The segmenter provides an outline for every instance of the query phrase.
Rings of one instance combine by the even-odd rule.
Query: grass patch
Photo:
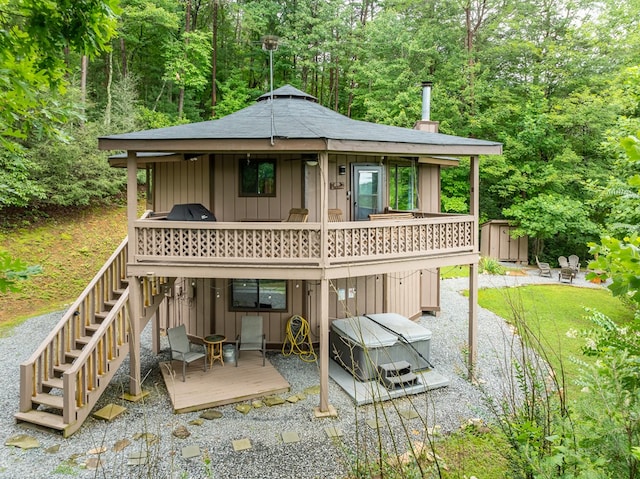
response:
[[[5,334],[9,330],[26,319],[38,315],[63,309],[76,299],[114,251],[127,234],[126,205],[99,206],[65,212],[40,220],[37,225],[30,225],[16,229],[4,230],[0,233],[0,248],[7,251],[14,257],[22,259],[27,264],[42,265],[43,273],[32,277],[20,284],[22,291],[0,295],[0,334]]]
[[[609,317],[617,323],[621,325],[633,320],[633,309],[614,297],[605,289],[570,287],[563,285],[530,285],[513,288],[489,288],[479,290],[478,301],[480,306],[493,312],[513,324],[514,311],[523,313],[525,321],[533,333],[540,338],[554,367],[558,372],[561,365],[564,370],[568,388],[570,393],[576,394],[580,388],[571,383],[578,375],[580,367],[571,361],[572,356],[585,360],[589,359],[582,356],[581,349],[585,341],[575,333],[583,330],[590,329],[593,325],[586,317],[585,307],[596,309]]]
[[[440,270],[441,279],[449,279],[454,278],[469,277],[469,267],[465,265],[465,266],[456,265],[456,266],[441,267]]]
[[[476,477],[479,478],[495,478],[506,477],[509,471],[504,452],[507,446],[502,435],[489,430],[485,432],[464,429],[449,435],[437,443],[436,448],[438,454],[443,460],[447,467],[442,472],[442,478],[447,479]]]

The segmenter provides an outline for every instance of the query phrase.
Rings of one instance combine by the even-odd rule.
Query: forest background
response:
[[[279,37],[278,48],[273,54],[274,87],[288,83],[317,97],[320,103],[351,118],[411,128],[421,115],[421,81],[433,81],[431,116],[443,133],[503,142],[505,154],[481,161],[481,221],[506,217],[519,225],[517,233],[529,235],[532,253],[552,262],[560,255],[588,256],[587,243],[606,233],[622,238],[636,230],[640,213],[637,199],[628,194],[627,180],[638,168],[624,153],[619,140],[640,131],[640,1],[592,0],[145,0],[0,0],[0,104],[0,216],[3,227],[24,226],[59,210],[118,200],[125,186],[124,172],[109,167],[104,153],[97,150],[97,136],[221,117],[248,105],[269,89],[269,54],[261,47],[265,34]],[[442,209],[447,212],[467,212],[468,168],[464,165],[444,171]]]

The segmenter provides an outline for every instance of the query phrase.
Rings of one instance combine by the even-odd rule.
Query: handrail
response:
[[[119,356],[118,351],[119,347],[130,341],[128,336],[130,317],[128,308],[129,292],[128,287],[112,308],[99,327],[93,334],[89,342],[85,344],[80,354],[74,361],[72,366],[63,373],[63,418],[65,423],[76,421],[71,412],[83,407],[89,403],[88,395],[98,387],[98,379],[107,372],[109,361]]]
[[[126,270],[128,239],[125,238],[80,295],[72,304],[30,357],[20,365],[21,396],[20,401],[20,411],[25,412],[31,409],[31,398],[42,391],[42,382],[54,376],[54,367],[64,362],[65,354],[74,348],[75,342],[78,338],[86,335],[86,326],[95,323],[94,319],[97,313],[101,312],[104,303],[114,298],[116,290],[121,289],[122,281],[126,279]]]

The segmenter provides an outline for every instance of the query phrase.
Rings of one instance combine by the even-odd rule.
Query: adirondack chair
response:
[[[328,221],[331,222],[340,222],[344,221],[343,218],[342,210],[340,209],[329,209],[328,212]]]
[[[289,210],[289,215],[286,222],[307,222],[309,211],[305,208],[293,208]]]
[[[576,255],[570,255],[568,259],[568,267],[573,270],[574,274],[574,277],[576,277],[580,270],[580,266],[579,257]]]
[[[241,332],[236,338],[236,367],[238,366],[239,358],[239,352],[243,350],[262,351],[263,365],[264,367],[265,365],[266,337],[263,331],[263,320],[262,316],[243,316],[241,319]]]
[[[540,262],[537,256],[536,257],[536,262],[539,270],[539,274],[540,276],[544,276],[551,277],[551,268],[549,264],[549,263],[544,262]]]
[[[572,269],[564,267],[560,269],[558,276],[558,280],[561,282],[564,280],[568,280],[571,284],[575,275]]]
[[[207,367],[206,352],[203,345],[203,352],[193,351],[191,348],[191,344],[188,338],[185,325],[180,325],[180,326],[166,330],[171,350],[171,355],[173,360],[181,361],[183,365],[182,377],[182,381],[185,382],[186,372],[186,366],[191,363],[204,357],[204,370],[206,373]]]
[[[558,259],[558,263],[560,268],[570,268],[569,263],[566,257],[564,256],[559,256]]]

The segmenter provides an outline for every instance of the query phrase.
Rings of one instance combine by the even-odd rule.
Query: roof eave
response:
[[[309,152],[326,151],[334,153],[402,155],[420,156],[439,155],[461,156],[478,155],[498,155],[502,153],[502,145],[498,143],[474,144],[435,144],[350,140],[333,140],[320,138],[310,139],[288,139],[274,138],[272,145],[271,139],[186,139],[156,140],[100,138],[98,147],[103,150],[153,151],[155,152],[168,151],[179,153],[189,152],[216,153],[260,152],[265,153],[298,152]]]

